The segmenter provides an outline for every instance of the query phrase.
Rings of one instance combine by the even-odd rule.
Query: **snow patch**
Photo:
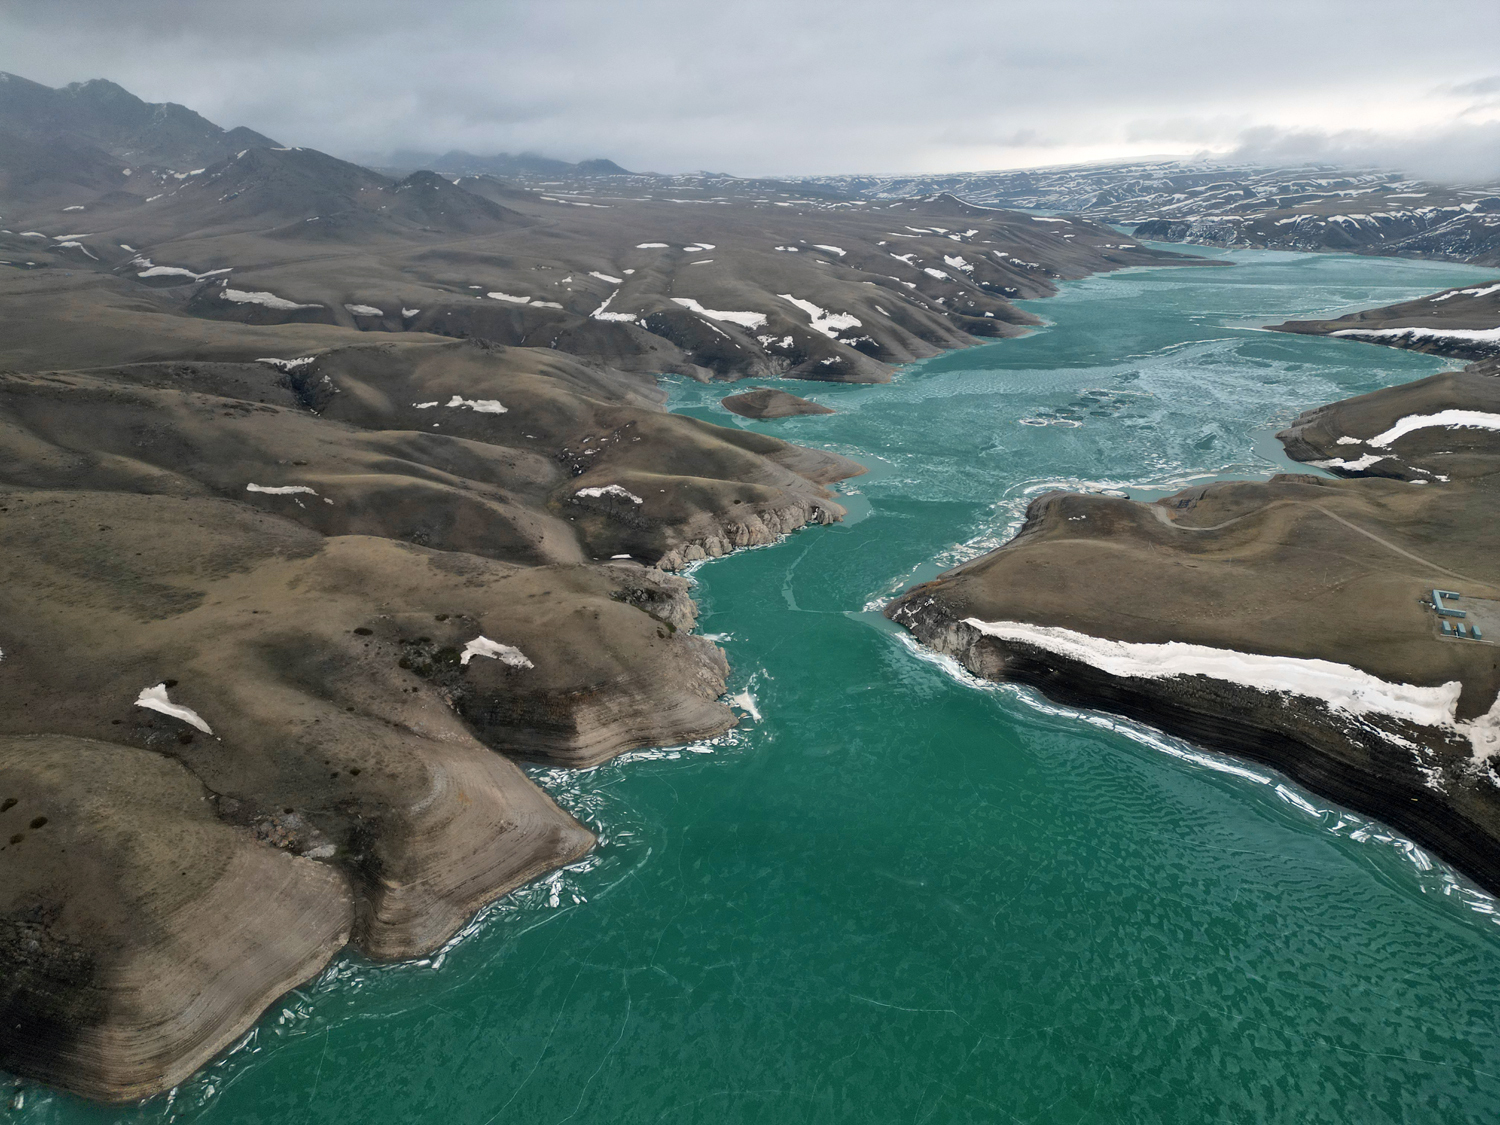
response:
[[[307,366],[313,363],[316,357],[312,356],[307,356],[293,359],[284,359],[269,357],[258,358],[256,362],[269,365],[287,373]]]
[[[497,659],[510,667],[530,669],[536,666],[518,648],[495,641],[481,635],[466,643],[460,658],[461,665],[467,665],[474,656],[481,656],[492,659]]]
[[[1388,447],[1401,436],[1419,429],[1438,427],[1450,429],[1477,429],[1500,430],[1500,414],[1458,409],[1448,409],[1429,415],[1409,415],[1399,420],[1394,426],[1367,440],[1367,444],[1382,447]],[[1497,339],[1500,339],[1500,329],[1496,329]]]
[[[478,413],[501,414],[508,412],[506,408],[497,400],[488,400],[466,399],[457,394],[453,394],[449,401],[444,405],[450,408],[468,408]]]
[[[1500,291],[1500,283],[1486,287],[1457,290],[1430,298],[1430,303],[1436,303],[1450,299],[1457,296],[1483,297]]]
[[[644,503],[643,499],[630,492],[618,483],[605,486],[588,487],[578,490],[574,494],[575,498],[601,498],[607,496],[618,497],[639,505]]]
[[[384,317],[383,311],[376,307],[362,304],[345,304],[343,307],[354,316],[367,317]]]
[[[170,702],[165,682],[141,690],[135,702],[136,706],[146,708],[184,721],[206,734],[212,735],[212,731],[208,724],[194,711],[187,707]]]
[[[1467,342],[1500,344],[1500,327],[1485,329],[1441,329],[1410,327],[1382,329],[1350,329],[1335,331],[1331,336],[1373,340],[1405,338],[1413,342],[1425,340],[1447,340]]]
[[[613,312],[607,311],[610,305],[621,290],[617,289],[595,310],[590,314],[593,319],[610,322],[634,322],[638,319],[636,314]]]
[[[692,311],[710,319],[738,324],[749,329],[756,329],[765,326],[768,318],[765,314],[748,311],[730,311],[707,309],[693,298],[672,298],[672,301]]]
[[[1334,469],[1351,472],[1362,472],[1378,461],[1389,459],[1389,455],[1375,454],[1366,454],[1350,462],[1339,458],[1311,461],[1307,463],[1317,467],[1327,469]]]
[[[279,311],[291,311],[304,309],[323,308],[321,304],[305,304],[293,302],[266,291],[245,291],[226,288],[220,291],[220,299],[238,303],[256,304]]]
[[[812,328],[831,338],[836,338],[841,331],[862,326],[862,322],[851,314],[830,312],[821,308],[814,303],[796,298],[790,294],[777,294],[780,298],[788,301],[809,315]]]
[[[598,271],[590,271],[589,275],[596,278],[611,284],[618,285],[622,285],[625,279],[614,277]]]
[[[253,483],[248,483],[245,491],[273,495],[283,495],[306,494],[317,496],[315,490],[307,486],[264,486]]]
[[[137,259],[137,263],[143,261],[148,267],[137,272],[137,276],[144,278],[164,276],[182,276],[191,278],[195,280],[203,280],[211,277],[224,275],[232,272],[232,268],[226,268],[207,271],[199,273],[183,267],[167,266],[159,266],[151,264],[149,259]]]
[[[983,634],[1003,640],[1028,644],[1092,666],[1116,677],[1160,679],[1199,675],[1267,692],[1299,695],[1318,700],[1331,709],[1357,716],[1380,715],[1424,726],[1456,729],[1456,708],[1462,685],[1454,679],[1434,688],[1388,682],[1349,665],[1317,659],[1259,655],[1180,642],[1138,643],[1107,640],[1064,628],[1006,621],[986,622],[970,617],[963,621]]]

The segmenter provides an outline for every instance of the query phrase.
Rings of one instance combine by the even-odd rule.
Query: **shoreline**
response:
[[[1123,715],[1199,745],[1273,766],[1310,790],[1394,826],[1491,891],[1500,891],[1500,784],[1489,758],[1500,731],[1500,681],[1487,658],[1491,640],[1444,645],[1431,606],[1420,602],[1427,585],[1461,586],[1485,620],[1500,591],[1487,540],[1448,543],[1454,524],[1487,526],[1497,499],[1488,478],[1500,450],[1496,431],[1415,426],[1410,418],[1445,418],[1442,409],[1500,410],[1494,376],[1477,364],[1306,411],[1278,436],[1291,459],[1330,466],[1335,478],[1283,472],[1264,482],[1213,481],[1149,503],[1064,492],[1048,492],[1032,501],[1020,529],[1004,545],[900,594],[883,611],[920,642],[983,679],[1024,682],[1059,703]],[[1233,680],[1267,658],[1340,662],[1348,680],[1371,674],[1390,691],[1435,692],[1446,682],[1454,692],[1447,718],[1417,711],[1381,713],[1317,699],[1298,672],[1275,684]],[[1399,418],[1408,418],[1391,446],[1355,461],[1367,433],[1377,438]],[[1313,561],[1321,552],[1346,561],[1332,578]],[[1234,660],[1245,672],[1216,671],[1199,653]],[[1369,698],[1370,687],[1356,687],[1354,698]],[[1025,575],[1046,576],[1045,591]]]

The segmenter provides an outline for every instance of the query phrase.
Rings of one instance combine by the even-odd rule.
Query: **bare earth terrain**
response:
[[[53,89],[0,74],[0,543],[0,1035],[0,1066],[106,1101],[134,1100],[169,1088],[236,1039],[277,995],[314,975],[347,943],[376,959],[408,958],[440,948],[484,903],[587,852],[594,836],[529,780],[517,761],[588,767],[632,748],[705,739],[732,727],[723,651],[698,634],[686,565],[843,517],[830,485],[864,470],[841,456],[664,412],[656,374],[884,382],[896,365],[1037,323],[1011,303],[1096,271],[1178,261],[1096,223],[1047,221],[939,197],[886,204],[741,180],[724,192],[646,193],[527,190],[486,175],[383,174],[242,130],[223,130],[181,106],[149,106],[108,82]]]

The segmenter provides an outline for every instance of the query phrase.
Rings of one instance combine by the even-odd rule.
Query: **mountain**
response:
[[[127,245],[150,247],[183,235],[199,239],[251,232],[278,239],[351,241],[399,236],[492,234],[509,224],[528,221],[507,207],[466,191],[433,172],[417,172],[399,181],[312,149],[251,147],[205,168],[183,173],[142,170],[128,177],[85,159],[89,151],[108,161],[97,149],[76,151],[27,143],[41,153],[23,163],[20,173],[4,169],[10,160],[0,160],[0,201],[22,221],[46,226],[45,217],[27,208],[50,191],[87,215],[90,230],[114,230]]]
[[[276,147],[277,142],[245,127],[226,130],[193,111],[175,103],[148,103],[113,82],[99,78],[56,89],[0,71],[0,131],[26,140],[94,147],[128,166],[159,166],[180,170],[205,166],[249,147]]]
[[[109,191],[127,188],[129,177],[120,161],[94,146],[62,140],[48,142],[0,130],[0,199],[30,203],[46,200],[62,206],[72,205]]]
[[[460,150],[453,150],[440,155],[403,149],[373,163],[382,168],[395,171],[425,169],[451,176],[486,175],[517,179],[590,177],[634,174],[608,159],[589,159],[576,164],[531,153],[512,154],[500,153],[490,156],[481,156]]]
[[[1303,251],[1333,251],[1500,264],[1500,188],[1495,185],[1447,186],[1407,178],[1391,171],[1313,166],[1282,168],[1207,163],[1195,160],[1153,160],[1016,171],[892,177],[858,176],[824,177],[810,182],[874,200],[906,199],[946,191],[983,206],[1016,207],[1083,215],[1094,220],[1132,227],[1136,237],[1152,240]]]

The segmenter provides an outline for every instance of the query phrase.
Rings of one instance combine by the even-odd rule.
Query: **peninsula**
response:
[[[1029,684],[1062,703],[1120,713],[1205,746],[1273,765],[1310,789],[1394,825],[1491,890],[1500,890],[1500,660],[1500,380],[1493,360],[1309,411],[1279,436],[1291,456],[1338,475],[1283,474],[1264,482],[1224,482],[1195,487],[1152,503],[1065,492],[1047,493],[1032,503],[1020,532],[1002,547],[906,592],[888,606],[885,614],[980,677]]]

